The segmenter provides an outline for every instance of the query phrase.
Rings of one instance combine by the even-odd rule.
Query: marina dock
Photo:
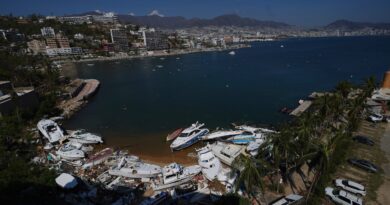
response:
[[[313,102],[309,100],[306,100],[304,101],[295,109],[290,113],[290,115],[295,116],[299,116],[304,112],[311,106]]]

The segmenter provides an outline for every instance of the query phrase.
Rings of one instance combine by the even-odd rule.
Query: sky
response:
[[[93,10],[110,11],[122,14],[146,15],[153,10],[157,10],[162,14],[166,16],[182,16],[188,18],[211,18],[219,15],[228,14],[237,14],[241,16],[255,18],[261,20],[268,20],[279,21],[299,26],[320,26],[325,25],[335,20],[344,19],[355,21],[374,22],[390,22],[390,0],[0,0],[0,14],[27,15],[33,13],[37,13],[47,15],[54,15],[75,14]]]

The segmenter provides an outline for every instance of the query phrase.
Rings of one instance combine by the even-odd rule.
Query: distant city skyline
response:
[[[73,0],[36,0],[32,1],[28,0],[1,0],[0,14],[6,15],[11,13],[16,16],[23,15],[28,15],[33,13],[47,15],[63,15],[76,14],[96,10],[107,12],[112,11],[121,14],[133,14],[139,16],[146,15],[155,10],[160,14],[167,16],[182,16],[188,18],[212,18],[216,16],[227,14],[237,14],[244,17],[254,18],[260,20],[269,20],[283,22],[293,25],[304,26],[322,26],[336,20],[343,19],[362,22],[390,22],[390,1],[386,0],[329,0],[325,1],[317,0],[222,0],[166,0],[162,1],[144,0]]]

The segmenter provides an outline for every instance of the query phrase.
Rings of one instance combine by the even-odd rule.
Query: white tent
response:
[[[62,173],[62,174],[58,176],[55,180],[57,184],[61,187],[65,189],[71,189],[78,185],[76,178],[71,175],[66,173]]]

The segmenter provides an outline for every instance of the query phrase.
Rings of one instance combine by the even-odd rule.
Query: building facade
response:
[[[114,45],[115,51],[126,52],[129,50],[129,43],[126,31],[122,29],[110,29],[111,39],[111,41]]]
[[[144,36],[144,43],[146,44],[145,46],[148,51],[157,50],[164,50],[169,49],[169,47],[168,36],[162,32],[158,31],[154,31],[156,32],[145,32],[143,36]]]
[[[41,28],[41,33],[43,37],[54,37],[55,35],[54,29],[50,27],[45,27]]]

